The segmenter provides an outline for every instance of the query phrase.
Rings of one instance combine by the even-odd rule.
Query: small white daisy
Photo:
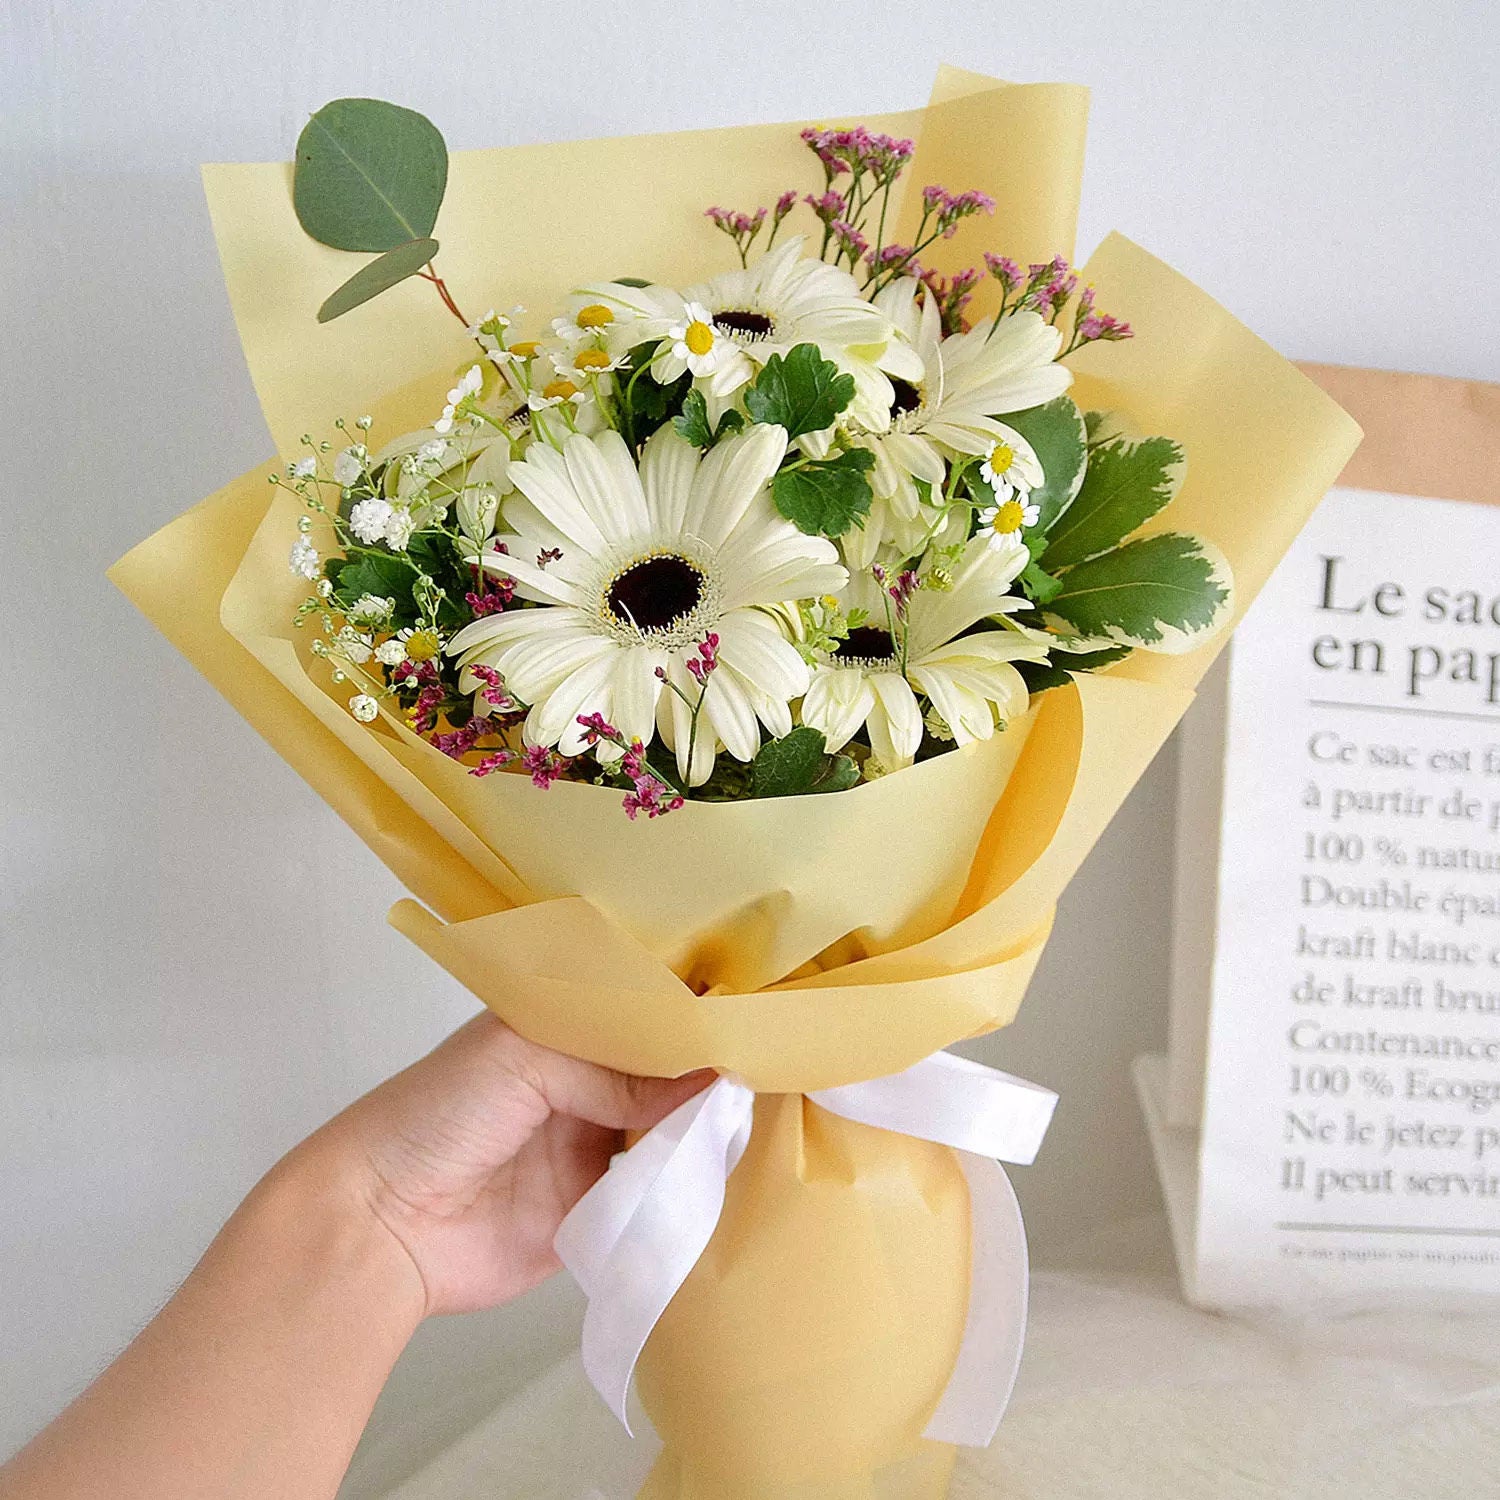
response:
[[[1020,433],[1002,423],[995,422],[997,433],[980,466],[980,476],[991,488],[999,505],[1014,497],[1025,503],[1031,491],[1044,483],[1044,472],[1035,451]]]
[[[699,302],[691,301],[684,306],[682,318],[667,329],[667,338],[652,364],[652,374],[660,383],[669,384],[688,371],[695,379],[713,376],[725,359],[737,352],[733,344],[717,334],[713,325],[713,314]]]

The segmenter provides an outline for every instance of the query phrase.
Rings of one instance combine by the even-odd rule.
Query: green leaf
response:
[[[613,279],[613,284],[635,289],[643,289],[653,284],[642,278],[631,276],[620,276]]]
[[[1166,437],[1148,437],[1135,444],[1118,438],[1094,449],[1089,456],[1086,476],[1075,500],[1050,532],[1042,564],[1054,572],[1103,554],[1132,534],[1176,497],[1186,465],[1181,445]]]
[[[751,795],[758,798],[814,794],[847,789],[859,781],[859,770],[850,757],[842,755],[827,755],[825,738],[821,731],[808,726],[800,726],[781,739],[768,742],[761,749],[751,766]]]
[[[1062,584],[1057,578],[1043,570],[1035,561],[1028,563],[1018,579],[1027,595],[1038,604],[1044,605],[1050,602],[1062,588]]]
[[[686,396],[692,387],[692,376],[687,372],[669,385],[660,384],[647,368],[654,357],[657,343],[638,344],[629,351],[627,364],[617,375],[621,404],[620,429],[627,442],[637,448],[654,432],[683,408]]]
[[[673,419],[673,427],[680,436],[697,448],[708,449],[714,442],[714,432],[709,422],[705,398],[700,390],[695,388],[689,390],[684,400],[682,412]]]
[[[1164,532],[1129,544],[1073,567],[1062,577],[1063,589],[1050,601],[1049,610],[1085,637],[1176,654],[1194,648],[1202,635],[1220,622],[1229,604],[1231,589],[1228,566],[1223,557],[1198,537]]]
[[[1030,443],[1043,467],[1044,483],[1030,493],[1028,499],[1039,507],[1038,529],[1045,531],[1070,505],[1084,480],[1086,453],[1084,420],[1075,403],[1066,395],[1040,406],[1006,416],[1002,419]]]
[[[785,356],[772,355],[746,393],[745,404],[752,422],[779,425],[786,429],[789,439],[828,428],[855,397],[854,376],[840,373],[836,365],[823,359],[816,345],[805,343],[797,345]]]
[[[319,324],[331,321],[413,275],[429,262],[439,249],[438,241],[430,238],[421,238],[399,245],[366,265],[334,292],[320,307],[317,317]]]
[[[714,434],[714,441],[718,442],[740,430],[745,426],[746,420],[744,414],[736,409],[729,409],[722,415]]]
[[[872,495],[867,476],[875,457],[866,449],[856,447],[829,459],[809,462],[777,472],[772,482],[772,496],[779,512],[805,533],[836,538],[855,526],[861,526],[871,507]]]
[[[392,554],[371,550],[361,550],[344,559],[331,559],[326,569],[335,586],[337,602],[346,607],[351,605],[366,593],[395,599],[397,616],[404,616],[414,611],[413,588],[416,578],[415,570],[406,562]]]
[[[419,113],[380,100],[353,98],[332,101],[313,115],[297,140],[292,199],[300,224],[311,237],[338,250],[384,252],[431,234],[446,188],[448,157],[442,135],[431,122]]]

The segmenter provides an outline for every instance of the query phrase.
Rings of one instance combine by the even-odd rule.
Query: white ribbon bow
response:
[[[955,1148],[969,1185],[973,1249],[968,1316],[954,1371],[924,1434],[929,1439],[977,1447],[990,1443],[1010,1398],[1022,1354],[1027,1300],[1027,1251],[1019,1205],[999,1160],[1029,1165],[1040,1145],[1058,1097],[1053,1092],[955,1055],[940,1051],[901,1073],[810,1093],[808,1099],[843,1118]],[[722,1213],[727,1180],[744,1153],[752,1131],[754,1092],[731,1076],[725,1076],[678,1108],[614,1162],[562,1222],[553,1244],[589,1300],[582,1333],[582,1361],[591,1382],[629,1432],[626,1402],[633,1371],[650,1332],[704,1251]]]

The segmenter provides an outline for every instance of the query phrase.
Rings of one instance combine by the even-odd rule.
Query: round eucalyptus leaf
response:
[[[317,317],[319,323],[329,322],[420,271],[436,254],[439,248],[438,242],[430,238],[419,238],[395,247],[363,267],[333,293],[320,307]]]
[[[442,135],[426,117],[414,111],[379,100],[354,98],[332,101],[314,114],[298,138],[292,195],[299,222],[311,237],[336,249],[382,253],[427,236],[434,226],[447,184],[448,156]]]

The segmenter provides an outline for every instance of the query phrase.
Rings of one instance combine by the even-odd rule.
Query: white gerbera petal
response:
[[[569,437],[562,456],[537,447],[511,469],[519,490],[503,507],[508,530],[483,560],[486,571],[515,579],[519,593],[541,604],[472,622],[449,643],[473,688],[471,667],[484,665],[499,673],[509,693],[531,706],[524,733],[529,741],[576,755],[585,742],[578,716],[599,712],[626,736],[649,740],[654,724],[696,785],[710,776],[718,749],[748,760],[760,746],[761,726],[782,735],[791,728],[790,702],[806,690],[809,669],[762,607],[842,587],[848,578],[830,541],[804,535],[775,511],[768,484],[787,446],[784,431],[759,425],[703,454],[667,427],[652,436],[638,471],[618,433]],[[711,633],[720,638],[720,665],[702,684],[686,668]]]

